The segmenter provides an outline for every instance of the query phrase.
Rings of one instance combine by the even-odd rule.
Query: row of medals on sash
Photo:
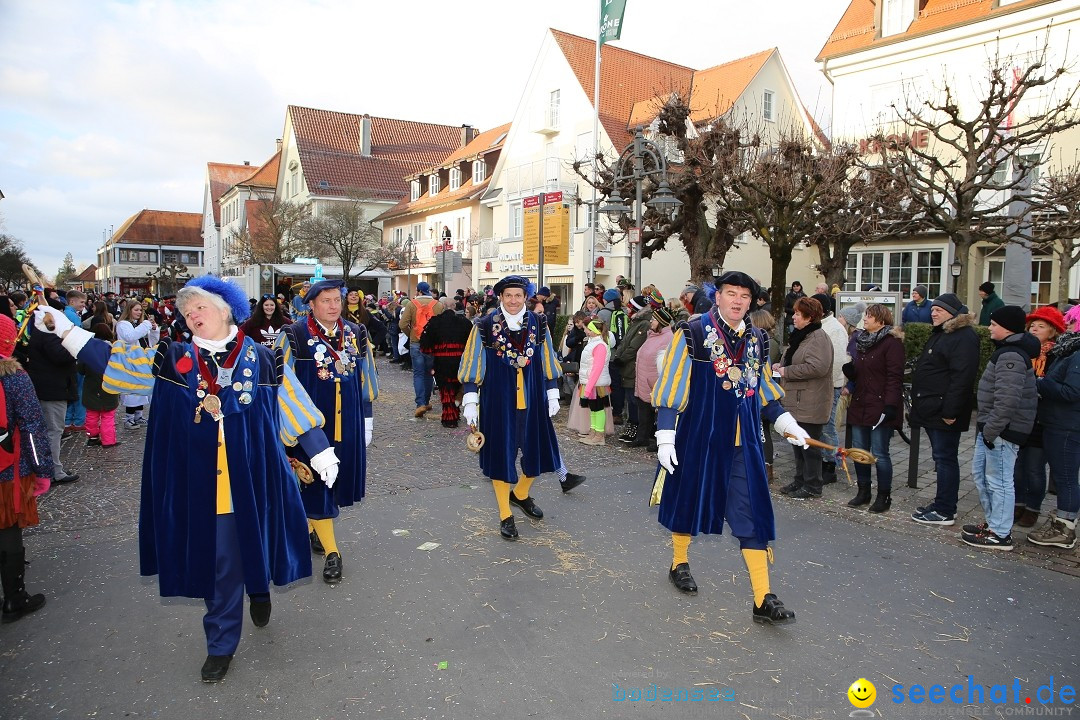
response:
[[[241,371],[245,379],[232,382],[234,368],[227,368],[219,366],[216,380],[219,387],[224,388],[231,383],[233,390],[239,393],[238,401],[242,404],[246,405],[251,403],[254,384],[252,378],[254,371],[250,368],[245,368]],[[196,394],[200,401],[195,411],[194,423],[200,423],[202,419],[202,411],[206,410],[215,422],[223,419],[224,415],[221,410],[221,400],[219,396],[210,392],[208,381],[200,374]],[[254,355],[249,355],[248,360],[254,359]]]
[[[526,367],[534,354],[534,347],[536,339],[536,334],[530,331],[528,337],[528,343],[523,353],[517,350],[506,335],[501,334],[503,327],[498,321],[492,325],[492,330],[496,337],[494,343],[499,355],[505,355],[512,365],[522,368]]]
[[[328,380],[333,378],[336,382],[340,382],[340,377],[334,377],[330,370],[331,365],[339,376],[348,376],[353,372],[356,366],[356,361],[350,354],[342,350],[336,359],[327,346],[321,339],[309,338],[306,343],[312,347],[314,360],[318,367],[317,376],[320,380]],[[343,346],[348,347],[348,340],[346,336]]]

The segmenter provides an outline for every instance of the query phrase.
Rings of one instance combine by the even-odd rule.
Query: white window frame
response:
[[[459,189],[461,185],[461,170],[456,167],[449,170],[449,181],[448,183],[450,191],[454,191]]]
[[[561,92],[558,88],[550,92],[549,97],[548,116],[547,114],[548,128],[559,128],[560,114]]]
[[[415,201],[419,199],[421,194],[421,183],[419,179],[413,179],[410,183],[410,197],[411,201]]]
[[[440,189],[440,179],[438,173],[432,173],[429,177],[429,194],[433,197],[439,193]]]
[[[472,168],[473,177],[471,178],[474,185],[481,183],[486,179],[486,162],[482,159],[477,159],[473,161]]]
[[[770,90],[765,90],[763,93],[762,112],[764,120],[772,122],[775,121],[775,93]]]
[[[523,210],[521,201],[509,203],[508,210],[508,237],[513,238],[523,238]]]

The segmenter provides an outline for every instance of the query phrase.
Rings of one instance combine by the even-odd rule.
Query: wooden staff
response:
[[[28,306],[17,336],[17,341],[22,339],[28,330],[33,318],[34,311],[39,307],[49,306],[44,294],[44,287],[40,278],[32,267],[24,263],[21,270],[30,283],[32,292],[36,299]],[[55,327],[51,317],[46,315],[44,323],[50,330]]]
[[[831,446],[823,442],[806,437],[805,441],[808,445],[833,452],[841,461],[850,487],[851,483],[851,475],[846,460],[849,458],[855,462],[862,464],[871,465],[876,463],[876,457],[866,450],[857,448],[845,448],[841,446]],[[790,433],[785,433],[784,438],[798,439]]]

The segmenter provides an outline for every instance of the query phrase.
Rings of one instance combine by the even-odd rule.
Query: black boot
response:
[[[881,513],[890,509],[891,505],[891,494],[888,492],[883,492],[879,490],[874,502],[868,511],[872,513]]]
[[[785,486],[781,489],[781,493],[785,495],[789,495],[797,491],[802,487],[803,481],[797,479],[789,484]]]
[[[752,618],[755,623],[775,625],[795,623],[795,616],[794,612],[787,609],[775,594],[770,593],[765,596],[761,606],[754,607]]]
[[[25,560],[25,550],[21,549],[17,551],[7,551],[0,554],[0,577],[2,584],[4,597],[0,621],[4,624],[14,622],[26,615],[39,609],[44,605],[46,600],[43,594],[30,595],[26,592],[24,584]]]
[[[859,507],[870,503],[872,494],[870,484],[858,484],[858,491],[856,496],[846,503],[851,507]]]
[[[836,472],[837,467],[835,462],[822,462],[822,483],[823,485],[835,483],[837,481]]]
[[[637,439],[638,431],[638,426],[633,423],[626,423],[622,432],[617,439],[621,442],[632,444]]]

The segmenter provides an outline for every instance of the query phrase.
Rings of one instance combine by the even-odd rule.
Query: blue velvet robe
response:
[[[278,336],[278,347],[282,349],[286,363],[292,366],[298,379],[325,418],[324,431],[340,463],[334,488],[329,488],[317,478],[315,482],[301,486],[301,495],[307,517],[314,519],[336,518],[340,507],[348,507],[364,498],[366,486],[365,418],[372,417],[372,403],[378,396],[378,381],[367,332],[364,326],[345,321],[355,337],[355,346],[346,349],[355,361],[355,369],[347,374],[337,373],[331,362],[326,368],[332,377],[323,380],[318,377],[319,364],[314,359],[315,348],[321,341],[309,345],[311,338],[306,319],[287,326]],[[310,456],[302,446],[287,448],[288,455],[310,466]],[[341,400],[340,441],[333,440],[337,435],[336,386],[340,386]]]
[[[742,453],[755,537],[764,543],[775,539],[774,517],[765,470],[761,417],[773,420],[784,412],[778,401],[784,393],[772,379],[760,329],[748,328],[729,351],[722,344],[722,321],[714,310],[679,324],[674,341],[669,348],[653,393],[653,403],[658,407],[658,429],[675,429],[675,446],[678,463],[671,474],[659,466],[658,475],[663,482],[658,519],[671,532],[690,534],[721,534],[725,517],[727,492],[734,453]]]
[[[493,324],[502,317],[498,312],[484,316],[477,321],[466,345],[458,375],[466,390],[479,392],[479,428],[485,437],[485,443],[479,453],[480,468],[486,477],[513,483],[519,481],[516,466],[519,449],[521,470],[528,478],[557,470],[561,463],[556,434],[548,410],[547,389],[554,386],[561,371],[553,350],[545,316],[530,311],[525,313],[522,332],[535,334],[536,340],[532,360],[523,370],[526,410],[516,408],[517,368],[493,346]]]

